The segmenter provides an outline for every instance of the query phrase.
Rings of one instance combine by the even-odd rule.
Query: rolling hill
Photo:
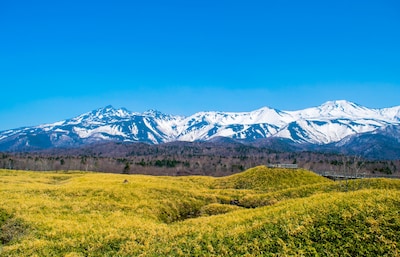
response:
[[[399,252],[400,234],[400,220],[398,210],[400,202],[400,180],[374,179],[334,182],[305,170],[274,169],[258,166],[242,173],[220,178],[193,176],[180,177],[106,174],[81,172],[37,172],[0,170],[0,256],[244,256],[303,256],[396,256]]]

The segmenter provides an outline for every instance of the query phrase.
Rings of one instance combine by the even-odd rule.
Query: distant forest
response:
[[[9,169],[47,171],[54,170],[63,171],[76,170],[133,174],[168,175],[174,176],[187,175],[225,176],[243,171],[251,167],[261,165],[284,164],[296,164],[300,168],[308,169],[318,173],[331,172],[339,174],[355,174],[369,176],[391,176],[396,177],[400,176],[400,160],[369,160],[356,156],[347,156],[343,155],[303,151],[291,152],[284,152],[272,150],[268,148],[229,143],[190,142],[176,142],[167,144],[153,145],[138,143],[129,144],[121,143],[107,143],[91,145],[79,148],[65,149],[55,149],[42,151],[21,153],[0,153],[0,168]]]

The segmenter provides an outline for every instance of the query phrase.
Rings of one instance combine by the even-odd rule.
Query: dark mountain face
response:
[[[339,142],[334,144],[336,148],[340,149],[340,153],[355,155],[360,155],[366,158],[371,159],[400,159],[400,126],[391,125],[381,129],[371,132],[354,135],[344,139]]]

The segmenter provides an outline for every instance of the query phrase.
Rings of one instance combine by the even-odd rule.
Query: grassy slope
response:
[[[0,172],[0,256],[153,256],[213,256],[217,255],[226,256],[294,255],[349,256],[398,256],[400,248],[400,181],[380,179],[343,182],[332,182],[305,170],[268,169],[260,166],[239,174],[222,178],[200,177],[157,177],[138,175],[122,175],[74,172],[76,173],[29,172],[4,170]],[[233,199],[238,206],[229,204]]]

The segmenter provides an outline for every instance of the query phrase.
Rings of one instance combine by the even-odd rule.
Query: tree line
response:
[[[169,175],[197,175],[224,176],[240,172],[255,166],[281,163],[290,164],[295,164],[299,167],[319,172],[337,172],[335,173],[354,171],[360,174],[378,175],[382,174],[395,176],[399,174],[400,160],[370,160],[364,159],[359,156],[348,156],[337,154],[310,152],[283,152],[261,147],[248,146],[240,144],[216,144],[196,142],[192,143],[179,143],[156,145],[109,143],[73,149],[55,149],[43,151],[23,153],[0,153],[0,168],[5,169],[34,170],[42,171],[59,170],[76,170],[134,174]]]

